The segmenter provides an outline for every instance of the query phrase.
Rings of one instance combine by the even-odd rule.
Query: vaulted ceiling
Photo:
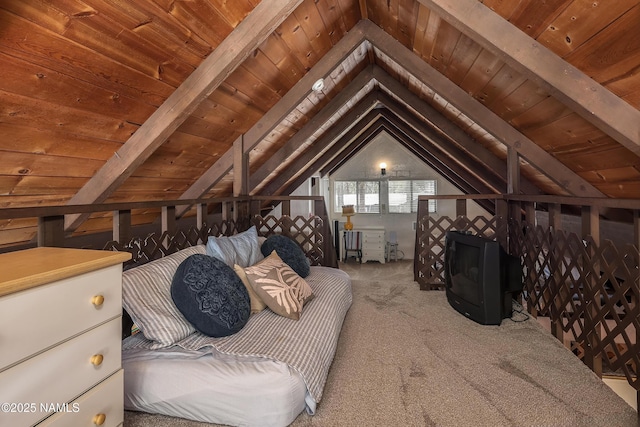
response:
[[[248,184],[251,194],[287,194],[312,172],[328,172],[382,128],[466,192],[505,192],[509,183],[507,162],[519,164],[521,193],[626,198],[640,197],[640,0],[593,1],[571,0],[261,0],[4,0],[0,5],[0,208],[227,196],[232,194],[238,152],[249,159]],[[68,228],[83,231],[100,228],[100,219],[68,218]],[[134,212],[134,223],[148,222],[154,213]],[[310,87],[321,78],[325,88],[315,93]],[[18,227],[5,222],[0,228]]]

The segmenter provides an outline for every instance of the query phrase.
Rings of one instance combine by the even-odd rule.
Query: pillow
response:
[[[310,265],[303,251],[297,242],[286,236],[282,235],[271,235],[266,240],[261,247],[261,252],[265,257],[275,250],[280,258],[287,264],[300,276],[304,278],[308,276],[310,272]]]
[[[306,281],[293,270],[278,256],[277,252],[273,251],[269,256],[255,265],[245,269],[246,275],[252,287],[270,309],[280,315],[295,320],[299,320],[304,304],[314,297],[312,290]]]
[[[217,258],[202,254],[194,254],[182,262],[177,269],[171,284],[171,296],[176,306],[184,316],[199,332],[212,337],[222,337],[231,335],[241,330],[248,321],[250,314],[250,301],[248,292],[233,269]]]
[[[174,274],[181,262],[191,255],[205,252],[205,245],[196,245],[123,272],[123,306],[143,334],[147,339],[155,342],[151,347],[155,349],[170,346],[183,339],[194,332],[195,328],[180,312],[172,301],[170,289]]]
[[[253,314],[261,311],[265,309],[266,305],[260,297],[253,289],[249,281],[243,268],[235,263],[234,268],[235,272],[239,277],[247,290],[250,298],[251,312]]]
[[[244,232],[231,236],[209,237],[206,246],[207,254],[223,261],[231,268],[236,264],[245,267],[251,266],[263,258],[258,241],[257,228],[253,226]]]

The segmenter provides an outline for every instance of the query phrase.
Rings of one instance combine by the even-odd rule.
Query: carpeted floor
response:
[[[517,322],[506,318],[500,326],[483,326],[470,321],[450,308],[442,291],[419,291],[412,277],[412,265],[408,260],[395,263],[359,265],[353,262],[340,266],[352,276],[354,301],[345,321],[334,361],[316,415],[301,414],[291,426],[585,426],[634,426],[638,424],[637,413],[533,320],[527,320],[523,314],[514,316]],[[161,416],[126,412],[125,427],[173,426],[193,427],[205,424]]]

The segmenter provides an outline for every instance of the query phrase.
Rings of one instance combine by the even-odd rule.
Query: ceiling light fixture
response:
[[[324,88],[324,83],[323,79],[318,79],[312,86],[312,90],[317,93],[317,92],[321,92]]]

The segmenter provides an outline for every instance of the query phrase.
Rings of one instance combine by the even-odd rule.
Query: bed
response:
[[[193,254],[208,254],[205,245],[197,245],[124,272],[123,277],[123,305],[142,332],[126,338],[123,342],[123,364],[125,376],[125,409],[166,415],[211,423],[241,426],[287,426],[304,410],[313,415],[321,399],[324,386],[333,357],[344,318],[351,304],[351,281],[347,274],[335,268],[311,266],[305,279],[313,293],[313,299],[306,303],[298,321],[277,314],[268,308],[253,314],[239,332],[216,338],[195,331],[173,306],[167,292],[168,283],[180,264]]]

